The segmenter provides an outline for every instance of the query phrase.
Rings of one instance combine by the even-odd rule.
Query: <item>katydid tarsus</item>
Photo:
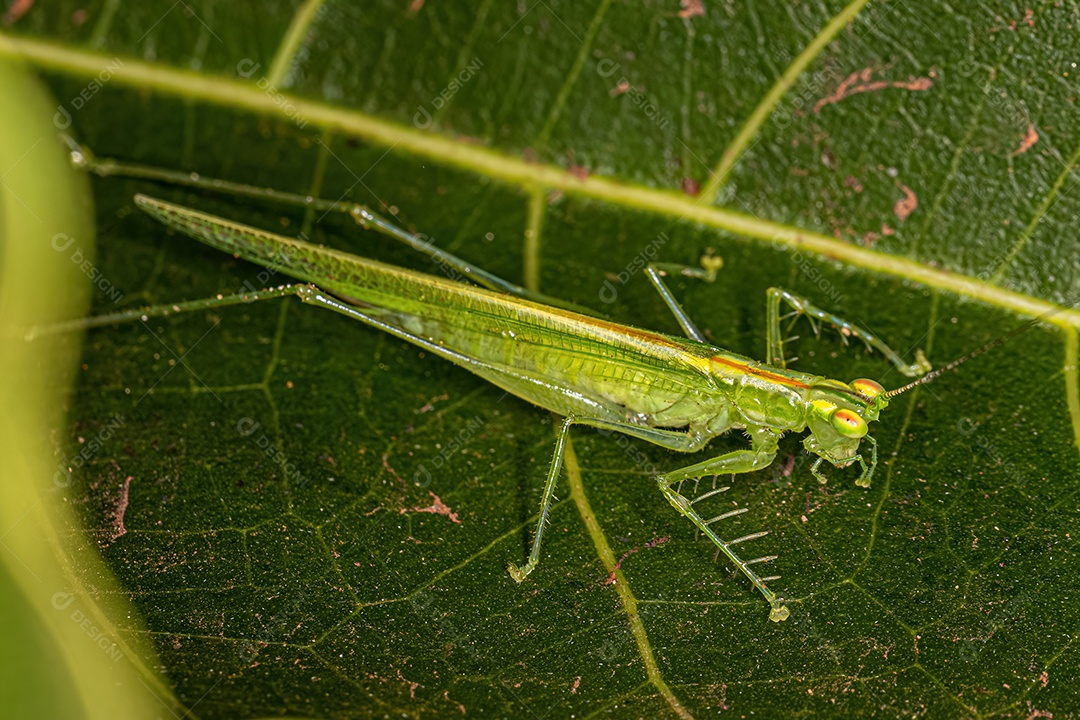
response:
[[[920,352],[910,365],[872,333],[821,309],[804,298],[774,287],[767,291],[767,362],[760,362],[711,346],[664,284],[672,272],[713,281],[719,263],[706,261],[701,268],[653,265],[644,270],[688,337],[682,338],[618,324],[505,281],[432,246],[362,205],[326,201],[164,170],[97,159],[72,142],[72,162],[100,175],[126,175],[347,213],[360,225],[402,241],[453,270],[458,279],[429,275],[285,237],[143,195],[135,196],[136,205],[163,223],[213,247],[302,281],[298,284],[125,311],[38,329],[33,332],[67,331],[287,296],[336,312],[386,332],[463,367],[511,393],[563,417],[546,480],[528,562],[508,565],[511,576],[520,583],[536,568],[569,433],[574,424],[617,432],[687,454],[704,449],[712,439],[736,428],[745,431],[751,446],[660,474],[655,479],[663,496],[723,553],[769,602],[771,620],[782,621],[790,615],[784,601],[767,584],[778,578],[759,575],[757,569],[777,556],[743,558],[741,544],[767,535],[765,531],[727,539],[717,529],[724,519],[747,512],[745,507],[711,517],[698,511],[705,501],[730,488],[718,487],[692,498],[681,493],[684,481],[757,471],[773,463],[782,434],[809,431],[802,444],[816,459],[810,470],[823,483],[820,467],[825,461],[840,469],[858,463],[857,485],[868,488],[877,463],[877,446],[867,429],[898,391],[886,392],[876,381],[861,379],[848,383],[788,369],[784,353],[782,306],[881,352],[903,375],[925,378],[930,366]]]

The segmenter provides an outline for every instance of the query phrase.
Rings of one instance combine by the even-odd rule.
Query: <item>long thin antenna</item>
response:
[[[1034,327],[1053,315],[1061,311],[1065,308],[1057,308],[1022,324],[966,355],[952,361],[946,365],[930,372],[916,380],[902,387],[884,393],[886,398],[892,398],[913,388],[930,382],[941,375],[956,369],[960,365],[1003,344]]]

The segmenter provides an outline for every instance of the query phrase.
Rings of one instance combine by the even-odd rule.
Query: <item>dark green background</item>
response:
[[[126,619],[131,633],[149,633],[180,704],[200,718],[277,716],[653,717],[675,714],[647,677],[621,601],[563,482],[539,570],[517,587],[504,566],[524,558],[554,437],[550,416],[410,346],[289,300],[92,331],[88,336],[67,433],[74,449],[119,414],[125,423],[67,493],[140,616]],[[773,531],[756,549],[771,554],[793,617],[773,625],[763,602],[672,509],[616,440],[585,429],[573,437],[587,496],[617,557],[635,597],[663,679],[690,714],[978,717],[1077,713],[1076,591],[1077,447],[1067,405],[1063,332],[1041,329],[895,401],[874,431],[884,454],[873,488],[859,490],[846,470],[822,487],[802,461],[800,438],[785,438],[775,468],[739,478],[718,506],[750,506],[725,532]],[[1026,23],[1023,4],[871,2],[827,47],[771,113],[717,199],[725,207],[1001,285],[1035,298],[1064,303],[1077,280],[1073,162],[1078,151],[1076,2],[1041,3]],[[430,132],[538,162],[664,190],[701,185],[762,97],[842,3],[708,3],[705,15],[682,20],[677,2],[544,3],[425,4],[328,2],[308,31],[282,90],[409,126],[467,63],[483,65],[435,117]],[[115,82],[73,112],[73,130],[99,154],[337,199],[340,194],[393,211],[404,225],[514,281],[522,281],[529,190],[393,149],[308,127]],[[664,232],[663,260],[693,263],[710,247],[726,259],[716,284],[674,284],[692,315],[720,348],[762,356],[765,288],[776,284],[807,294],[908,351],[923,347],[938,366],[1020,323],[1007,309],[644,212],[560,192],[547,192],[539,254],[542,289],[647,328],[678,330],[640,275],[608,306],[598,300],[601,285]],[[277,231],[438,272],[348,221],[124,180],[96,180],[100,242],[97,265],[130,307],[238,291],[261,270],[174,235],[133,210],[132,193],[148,192]],[[268,68],[299,3],[51,2],[35,6],[11,31],[114,57],[234,78],[244,58]],[[890,388],[904,381],[884,361],[798,326],[799,368],[839,378],[874,377]],[[864,67],[881,79],[933,78],[931,90],[858,93],[814,113],[812,105]],[[471,424],[475,427],[425,489],[411,479]],[[45,79],[68,108],[87,79],[53,71]],[[130,476],[124,535],[111,540],[110,517]],[[919,197],[919,208],[902,223],[893,212],[904,185]],[[659,468],[683,465],[687,459],[632,441]],[[615,85],[623,76],[657,109],[653,120]],[[256,444],[265,435],[301,473],[291,475]],[[461,518],[411,511],[431,504],[430,489]],[[1014,156],[1030,123],[1039,143]],[[261,424],[252,436],[236,432],[243,417]],[[715,442],[719,452],[743,442],[735,435]],[[612,76],[597,71],[604,60],[620,65]],[[99,293],[95,312],[116,307]]]

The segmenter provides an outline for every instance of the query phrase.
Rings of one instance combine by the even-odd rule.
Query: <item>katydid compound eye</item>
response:
[[[866,435],[868,429],[864,420],[856,413],[847,409],[839,409],[831,416],[831,423],[834,430],[845,437],[852,438],[860,438]]]
[[[874,398],[885,390],[879,383],[872,380],[863,378],[855,380],[851,383],[851,387],[860,394],[870,398]]]

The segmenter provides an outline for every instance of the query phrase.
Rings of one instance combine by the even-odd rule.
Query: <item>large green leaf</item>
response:
[[[1078,711],[1074,543],[1080,403],[1076,382],[1078,313],[1068,307],[1080,274],[1071,225],[1077,210],[1076,3],[728,3],[481,3],[473,10],[431,2],[40,2],[18,19],[0,49],[38,64],[63,108],[57,119],[100,154],[287,190],[379,204],[406,225],[494,272],[648,328],[678,330],[634,266],[644,254],[693,264],[710,248],[726,260],[717,283],[674,287],[716,345],[760,357],[764,344],[764,290],[777,284],[808,295],[912,354],[921,347],[939,367],[1036,314],[1063,307],[1046,326],[894,401],[875,431],[883,456],[872,488],[854,488],[852,471],[831,471],[827,486],[813,479],[798,437],[785,438],[775,468],[739,478],[716,507],[750,507],[725,532],[773,531],[756,549],[772,555],[793,616],[774,625],[763,602],[660,496],[648,470],[685,465],[686,457],[587,430],[577,432],[539,570],[518,587],[504,569],[525,554],[554,437],[550,416],[398,341],[293,301],[242,306],[90,332],[70,407],[67,458],[100,438],[65,492],[137,614],[115,620],[129,636],[150,639],[177,704],[192,717],[427,715],[520,717],[773,715],[1069,716]],[[281,279],[174,235],[133,210],[132,193],[146,191],[274,230],[436,272],[431,266],[335,217],[108,177],[94,182],[100,231],[94,311],[211,296]],[[890,387],[905,381],[882,360],[797,327],[799,368],[843,379],[874,376]],[[736,435],[713,443],[719,453],[744,442]]]

